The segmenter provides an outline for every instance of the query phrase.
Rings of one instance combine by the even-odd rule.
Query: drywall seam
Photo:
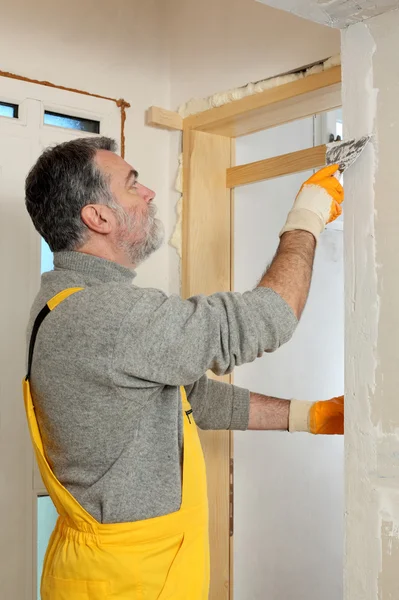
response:
[[[375,137],[363,155],[345,177],[346,197],[344,240],[345,290],[345,363],[346,367],[345,404],[346,544],[344,579],[344,599],[375,600],[378,596],[378,570],[374,567],[381,564],[381,556],[374,542],[376,536],[381,540],[381,524],[378,517],[378,504],[382,515],[388,510],[386,502],[380,497],[376,477],[378,472],[376,439],[379,427],[372,420],[372,401],[376,388],[378,323],[379,319],[379,306],[375,235],[375,222],[374,189],[378,155]],[[375,132],[378,90],[374,89],[373,58],[376,47],[368,26],[360,23],[342,33],[343,101],[345,137],[357,137]]]
[[[281,75],[243,86],[200,99],[192,99],[179,107],[178,112],[184,118],[204,111],[215,107],[219,107],[223,105],[248,96],[253,95],[278,86],[293,82],[337,66],[341,63],[340,55],[335,55],[325,61],[312,66],[306,69],[293,73]],[[181,261],[182,255],[182,219],[183,199],[181,195],[176,204],[177,221],[170,241],[170,245],[175,248]],[[175,189],[182,195],[183,190],[183,165],[182,156],[180,154]]]

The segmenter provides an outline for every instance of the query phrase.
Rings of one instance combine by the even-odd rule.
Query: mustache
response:
[[[148,206],[148,213],[151,217],[155,217],[158,211],[158,209],[156,205],[155,205],[151,202]]]
[[[148,222],[151,222],[151,224],[155,221],[158,210],[156,206],[151,203],[148,206],[147,218]]]

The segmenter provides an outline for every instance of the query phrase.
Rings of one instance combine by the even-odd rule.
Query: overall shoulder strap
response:
[[[28,364],[28,369],[27,374],[25,380],[29,381],[31,370],[33,355],[34,348],[37,335],[39,329],[45,317],[64,300],[73,294],[84,289],[85,288],[78,287],[74,288],[69,288],[62,291],[48,301],[47,303],[39,313],[36,318],[33,326],[29,345]]]

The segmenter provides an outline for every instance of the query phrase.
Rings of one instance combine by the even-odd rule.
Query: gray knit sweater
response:
[[[43,275],[40,291],[33,305],[28,332],[29,337],[35,316],[50,298],[65,288],[79,286],[85,290],[68,298],[47,316],[40,328],[35,347],[31,380],[33,399],[47,458],[58,479],[96,520],[105,523],[137,521],[178,511],[181,499],[182,415],[178,386],[185,386],[197,425],[204,429],[246,429],[248,424],[249,391],[208,379],[205,374],[208,369],[219,375],[231,372],[234,367],[255,360],[264,350],[273,351],[290,338],[297,324],[296,318],[286,303],[272,289],[260,288],[243,294],[221,293],[182,300],[179,296],[167,296],[157,289],[141,289],[133,284],[134,273],[114,263],[80,253],[55,254],[55,270]]]

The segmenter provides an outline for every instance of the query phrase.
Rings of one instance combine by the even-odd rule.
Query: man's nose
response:
[[[150,203],[155,198],[156,194],[154,191],[144,186],[142,186],[142,196],[144,200],[148,203]]]

